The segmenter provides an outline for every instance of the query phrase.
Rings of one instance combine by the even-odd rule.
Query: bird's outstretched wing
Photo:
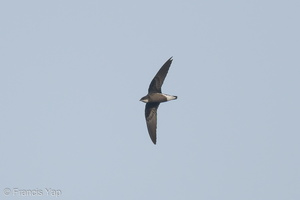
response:
[[[167,60],[157,73],[151,82],[148,91],[148,93],[161,93],[161,88],[165,78],[167,74],[171,64],[173,60],[172,57],[168,60]]]
[[[157,110],[160,103],[146,103],[145,111],[145,115],[147,126],[148,131],[151,139],[154,144],[156,144],[156,136],[157,118]]]

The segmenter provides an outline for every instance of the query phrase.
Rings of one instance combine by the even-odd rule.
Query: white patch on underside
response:
[[[167,99],[167,101],[173,100],[177,98],[176,97],[171,95],[163,94],[163,97],[164,95]]]

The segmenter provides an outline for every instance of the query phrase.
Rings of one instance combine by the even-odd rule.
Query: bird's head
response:
[[[139,100],[145,103],[148,103],[149,102],[148,95],[143,97]]]

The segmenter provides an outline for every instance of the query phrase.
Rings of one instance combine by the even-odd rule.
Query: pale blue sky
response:
[[[300,1],[277,1],[266,0],[254,1],[156,1],[113,1],[79,0],[27,1],[14,0],[0,2],[0,150],[1,154],[0,177],[0,199],[57,199],[47,194],[45,188],[60,189],[62,193],[59,199],[151,200],[155,199],[252,200],[300,200],[300,194],[300,103],[300,38]],[[150,81],[161,66],[172,55],[174,60],[162,89],[165,93],[179,96],[177,100],[161,105],[158,111],[158,145],[153,145],[148,135],[144,115],[144,104],[138,100],[146,94]],[[44,191],[41,196],[22,196],[13,192],[15,188],[30,190],[38,189]],[[3,191],[8,187],[12,192],[6,196]]]

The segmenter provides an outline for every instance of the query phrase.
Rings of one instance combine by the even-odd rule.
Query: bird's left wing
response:
[[[161,93],[161,89],[162,85],[170,67],[173,60],[172,57],[168,60],[167,60],[157,73],[151,82],[148,91],[148,93]]]

